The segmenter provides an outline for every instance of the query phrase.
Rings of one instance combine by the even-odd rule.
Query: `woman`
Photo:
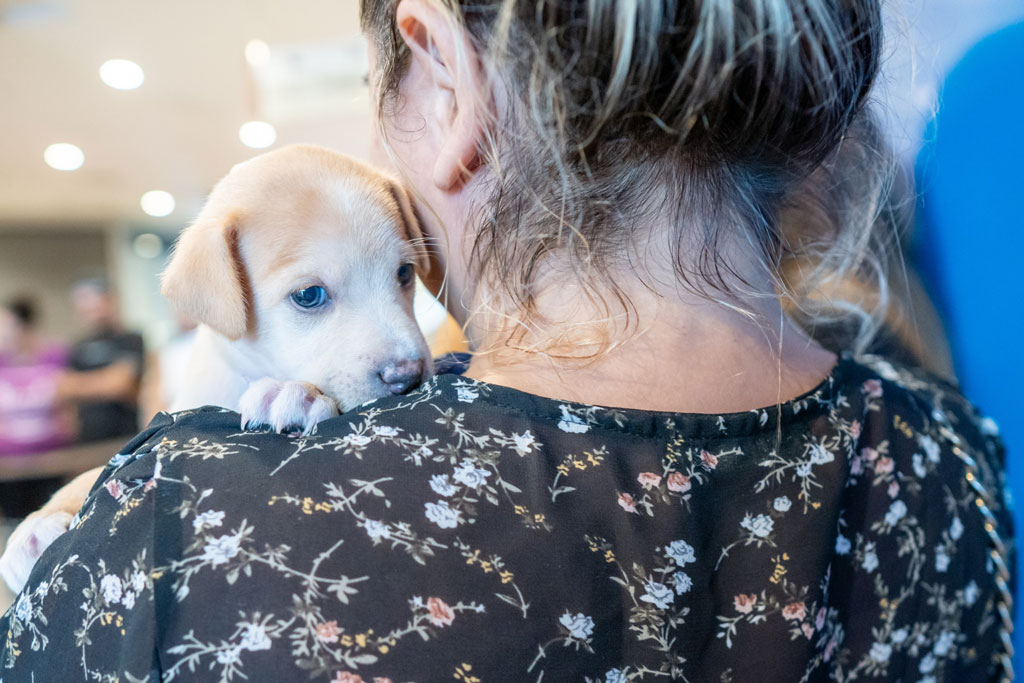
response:
[[[111,463],[73,531],[53,545],[3,623],[9,634],[0,662],[4,681],[59,679],[335,681],[920,680],[981,681],[1008,672],[1010,528],[1003,497],[1002,455],[992,429],[951,387],[880,360],[839,359],[815,344],[784,310],[794,310],[807,326],[825,318],[829,277],[872,273],[871,212],[882,190],[863,112],[881,42],[878,2],[801,0],[578,2],[363,0],[383,147],[411,185],[426,230],[439,240],[449,308],[467,328],[475,353],[464,375],[441,374],[408,395],[378,401],[322,424],[313,438],[238,433],[236,414],[213,409],[160,418]],[[779,280],[776,263],[787,250],[808,258],[801,289]],[[861,316],[861,344],[869,338],[876,311]],[[783,241],[781,227],[795,214],[804,221]]]
[[[34,301],[26,297],[18,297],[5,302],[0,309],[0,457],[35,454],[66,444],[72,436],[71,419],[58,405],[59,382],[68,357],[68,348],[40,335],[37,328],[38,311]],[[50,477],[41,479],[0,483],[0,517],[19,520],[40,507],[61,485],[61,478]]]

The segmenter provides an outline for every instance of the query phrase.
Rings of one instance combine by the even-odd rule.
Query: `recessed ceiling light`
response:
[[[239,139],[248,147],[260,149],[268,147],[276,141],[276,131],[272,125],[266,122],[260,121],[250,121],[241,126],[239,132]]]
[[[168,215],[174,211],[175,205],[175,199],[170,193],[160,190],[147,191],[142,195],[140,203],[143,210],[146,214],[155,217],[163,217]]]
[[[257,39],[253,39],[246,44],[245,51],[245,57],[247,62],[254,68],[259,68],[267,65],[270,60],[270,49],[268,45],[265,41]]]
[[[82,166],[84,162],[84,153],[80,148],[72,144],[66,143],[58,143],[48,146],[44,152],[44,159],[46,163],[55,169],[65,171],[71,171],[76,170]]]
[[[163,242],[159,236],[152,233],[143,233],[135,237],[132,244],[134,253],[140,258],[145,259],[152,259],[158,257],[163,251]]]
[[[119,59],[113,59],[105,62],[101,65],[99,72],[103,82],[114,89],[125,90],[133,90],[142,85],[145,79],[144,72],[138,64],[129,60]]]

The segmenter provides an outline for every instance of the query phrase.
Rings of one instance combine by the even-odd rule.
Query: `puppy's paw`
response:
[[[14,530],[7,542],[6,548],[0,559],[0,575],[14,593],[19,593],[27,581],[34,564],[54,540],[67,531],[73,518],[72,514],[65,512],[44,513],[40,511],[29,516]]]
[[[322,393],[314,386],[308,383],[293,381],[280,381],[270,378],[264,378],[251,384],[240,399],[241,424],[243,429],[260,425],[267,425],[280,434],[290,428],[296,428],[308,435],[318,423],[338,414],[338,407],[336,402]]]

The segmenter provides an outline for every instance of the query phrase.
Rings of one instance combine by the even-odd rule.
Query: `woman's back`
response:
[[[876,360],[869,366],[845,358],[818,388],[782,407],[729,415],[682,415],[601,408],[552,400],[452,375],[441,375],[410,395],[382,401],[322,424],[316,437],[295,439],[237,431],[237,414],[209,409],[159,422],[134,443],[134,456],[119,456],[83,510],[82,524],[50,549],[0,629],[13,634],[0,658],[3,681],[27,680],[41,662],[63,663],[70,677],[126,673],[126,680],[300,680],[486,681],[759,680],[989,680],[1001,652],[998,577],[1012,550],[991,557],[986,521],[1008,537],[999,442],[954,389]]]

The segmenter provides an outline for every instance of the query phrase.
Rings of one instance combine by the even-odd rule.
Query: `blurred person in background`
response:
[[[73,285],[71,296],[76,316],[85,330],[85,337],[72,347],[66,374],[59,387],[60,398],[77,408],[78,441],[87,442],[133,434],[138,428],[138,401],[144,362],[144,347],[142,337],[137,333],[125,331],[120,323],[116,298],[108,283],[101,278],[87,278]]]
[[[73,431],[67,415],[62,413],[57,404],[58,385],[68,358],[68,348],[59,342],[45,338],[37,330],[38,310],[34,301],[27,297],[19,297],[6,302],[0,309],[0,456],[17,456],[38,453],[68,443]],[[5,519],[21,518],[40,506],[61,484],[61,478],[47,478],[17,482],[0,482],[0,511]]]

